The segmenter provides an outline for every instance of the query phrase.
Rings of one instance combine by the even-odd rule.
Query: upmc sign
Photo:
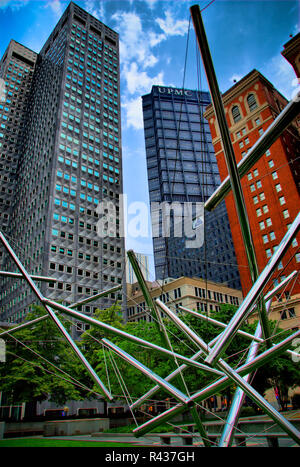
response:
[[[173,88],[165,87],[157,87],[153,88],[156,89],[159,94],[171,95],[180,96],[192,97],[196,97],[196,92],[194,91],[182,89]]]

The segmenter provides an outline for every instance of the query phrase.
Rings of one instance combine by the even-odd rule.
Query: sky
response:
[[[120,37],[120,57],[123,175],[124,193],[127,198],[126,213],[128,222],[133,221],[141,206],[149,207],[148,187],[142,113],[142,95],[150,93],[153,85],[170,86],[181,88],[208,90],[203,66],[197,67],[197,49],[194,30],[190,18],[189,7],[197,3],[202,11],[202,17],[221,93],[225,92],[238,80],[255,68],[263,74],[287,99],[291,99],[299,85],[292,67],[282,56],[283,45],[300,30],[300,0],[207,0],[198,2],[186,0],[77,0],[76,3],[118,33]],[[35,51],[39,52],[69,3],[69,0],[0,0],[0,55],[2,56],[11,38]],[[134,232],[130,228],[126,240],[126,248],[150,255],[151,272],[153,276],[153,258],[150,217],[147,224]]]

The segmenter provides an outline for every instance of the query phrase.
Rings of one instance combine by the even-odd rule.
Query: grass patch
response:
[[[128,425],[126,426],[111,428],[103,431],[106,433],[132,433],[132,432],[136,427],[136,425]],[[151,433],[158,433],[173,432],[174,428],[170,425],[162,425],[158,427],[157,427],[152,430],[151,429]]]
[[[19,438],[17,439],[12,439],[0,440],[0,447],[125,447],[134,446],[134,444],[128,443],[99,442],[95,441],[73,440],[61,440],[38,438]]]

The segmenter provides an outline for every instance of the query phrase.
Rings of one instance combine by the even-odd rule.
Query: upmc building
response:
[[[158,86],[153,86],[150,94],[143,96],[143,114],[150,202],[188,203],[204,203],[220,184],[220,178],[208,123],[203,116],[204,109],[210,104],[209,93],[177,88]],[[223,202],[214,212],[205,214],[205,232],[204,245],[200,248],[185,248],[185,238],[174,238],[171,234],[170,238],[157,237],[153,238],[154,258],[157,279],[163,279],[167,277],[193,276],[205,278],[217,282],[226,283],[229,287],[240,288],[240,281],[225,204]]]

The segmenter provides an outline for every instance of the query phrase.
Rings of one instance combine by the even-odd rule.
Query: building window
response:
[[[272,255],[272,253],[271,249],[267,249],[266,252],[267,259],[268,257],[269,259]]]
[[[265,225],[264,221],[263,221],[259,222],[260,231],[261,230],[265,229]]]
[[[257,104],[254,94],[249,94],[247,98],[247,100],[248,106],[250,111],[252,111],[257,108]]]
[[[289,217],[289,212],[287,209],[283,211],[283,216],[285,219]]]
[[[259,174],[258,169],[254,169],[253,172],[254,177],[257,177]]]
[[[279,199],[279,201],[280,205],[284,205],[286,203],[284,195],[283,197],[282,195]]]
[[[265,200],[265,196],[264,192],[263,192],[259,194],[259,197],[261,201],[264,200]]]
[[[262,240],[263,238],[263,242],[264,244],[268,243],[269,239],[267,234],[265,235],[263,235]]]
[[[276,179],[278,179],[278,175],[276,171],[275,170],[272,174],[272,178],[275,180]]]
[[[253,198],[253,203],[256,204],[258,203],[258,198],[259,197],[255,196]]]
[[[269,211],[268,206],[266,205],[264,205],[263,208],[262,207],[264,213],[270,212]]]
[[[234,106],[232,109],[232,114],[234,122],[235,123],[236,123],[241,120],[241,117],[240,112],[238,106]]]
[[[277,192],[279,192],[283,189],[282,188],[280,184],[276,184],[275,187]]]
[[[273,231],[269,233],[270,239],[271,240],[275,240],[276,238],[275,234]]]
[[[259,218],[262,214],[262,212],[261,208],[260,208],[256,209],[257,218],[258,216]]]
[[[274,167],[274,161],[272,160],[271,159],[268,163],[268,164],[270,168]]]
[[[267,218],[266,220],[266,224],[268,227],[272,226],[272,222],[271,218]]]
[[[262,207],[264,213],[270,212],[269,211],[268,206],[266,205],[264,205],[263,208]]]

